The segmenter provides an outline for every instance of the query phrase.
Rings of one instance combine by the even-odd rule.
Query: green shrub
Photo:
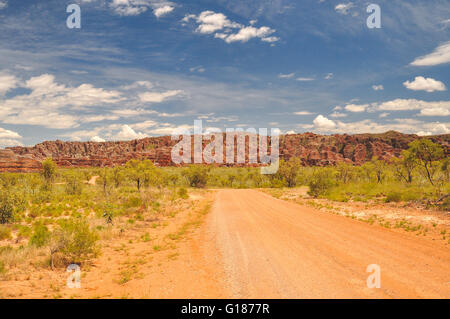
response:
[[[124,206],[126,207],[124,208],[128,208],[139,207],[143,205],[142,200],[141,198],[137,196],[133,196],[133,197],[128,198]]]
[[[182,174],[183,174],[191,187],[202,188],[206,186],[208,180],[209,174],[209,168],[201,165],[191,165],[191,166],[185,169]]]
[[[49,243],[51,235],[50,231],[48,229],[45,225],[41,224],[39,224],[34,227],[33,234],[30,239],[29,244],[38,247],[42,247]]]
[[[82,184],[80,180],[77,176],[73,175],[71,175],[66,178],[65,190],[66,194],[71,195],[81,195],[83,188]]]
[[[11,233],[11,229],[9,227],[2,225],[0,225],[0,240],[8,239],[12,238]]]
[[[96,256],[99,250],[97,243],[99,236],[95,230],[91,230],[87,222],[82,219],[76,219],[72,220],[68,220],[62,221],[59,229],[55,230],[51,246],[52,256],[58,252],[62,254],[67,263],[81,264],[88,259]]]
[[[183,199],[187,199],[189,196],[188,197],[188,192],[186,188],[179,188],[178,191],[178,196]]]
[[[402,199],[402,194],[399,192],[394,191],[389,193],[388,193],[386,198],[386,202],[400,202]]]
[[[325,195],[334,185],[329,173],[329,172],[323,170],[319,170],[314,173],[310,178],[308,183],[309,189],[308,194],[312,196],[317,198],[317,197]]]
[[[4,195],[0,197],[0,224],[5,224],[10,223],[13,221],[14,217],[14,207],[11,199],[9,198],[7,194],[4,194]]]

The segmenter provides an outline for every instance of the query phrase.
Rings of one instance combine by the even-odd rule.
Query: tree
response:
[[[206,185],[208,180],[209,174],[209,168],[205,166],[201,165],[192,165],[182,171],[182,175],[186,178],[188,182],[191,187],[204,188]]]
[[[107,193],[107,189],[111,182],[112,176],[109,169],[107,168],[101,168],[98,173],[98,174],[100,178],[100,182],[103,186],[103,190],[106,195]]]
[[[297,184],[297,179],[299,171],[299,169],[301,166],[301,162],[299,158],[293,157],[288,160],[287,162],[281,159],[280,162],[279,168],[276,174],[276,178],[277,178],[285,182],[288,187],[295,187]]]
[[[445,182],[449,182],[450,180],[450,158],[447,157],[442,161],[441,170],[443,173]]]
[[[57,169],[56,163],[51,159],[53,158],[46,158],[42,163],[42,171],[41,173],[44,179],[47,183],[51,183],[54,179],[56,174],[56,167]]]
[[[146,179],[149,180],[150,175],[149,173],[154,171],[154,167],[153,163],[149,160],[138,160],[134,159],[129,161],[128,161],[125,166],[127,170],[126,174],[130,177],[129,178],[136,182],[137,189],[139,190]]]
[[[409,184],[412,183],[413,177],[413,173],[418,164],[416,159],[409,150],[404,150],[400,158],[396,159],[393,160],[395,175]]]
[[[352,177],[353,167],[352,165],[345,163],[338,163],[336,167],[337,172],[336,177],[337,181],[345,184],[350,181]]]
[[[418,161],[418,165],[422,168],[426,176],[430,183],[434,186],[434,177],[439,167],[436,162],[444,157],[444,152],[442,148],[439,144],[434,143],[428,139],[421,139],[413,141],[409,145],[409,151],[414,158]]]
[[[377,182],[381,184],[384,180],[386,176],[386,171],[387,165],[385,161],[378,159],[378,157],[374,157],[371,161],[373,164],[373,169],[375,174],[377,178]]]

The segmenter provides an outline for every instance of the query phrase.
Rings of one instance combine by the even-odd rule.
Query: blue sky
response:
[[[366,24],[368,1],[318,0],[293,1],[289,0],[218,0],[176,1],[148,0],[0,0],[0,146],[29,145],[55,139],[81,141],[126,140],[148,136],[169,135],[177,128],[191,128],[195,119],[202,119],[206,128],[278,128],[284,133],[313,131],[320,134],[383,132],[392,130],[423,135],[450,133],[450,2],[442,0],[404,1],[372,1],[381,7],[381,28],[369,29]],[[68,29],[66,7],[72,3],[79,4],[81,9],[81,29]]]

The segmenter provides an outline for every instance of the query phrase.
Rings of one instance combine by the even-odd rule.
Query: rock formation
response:
[[[51,157],[61,167],[106,167],[122,165],[131,159],[150,159],[158,166],[169,166],[174,165],[171,159],[171,148],[179,142],[168,136],[163,136],[123,142],[79,142],[47,141],[31,147],[10,147],[4,150],[0,150],[0,171],[19,172],[29,172],[39,170],[41,166],[40,162],[46,158]],[[369,160],[374,156],[384,160],[389,160],[400,155],[402,150],[407,149],[409,143],[421,137],[414,135],[410,135],[391,131],[383,134],[331,135],[327,136],[310,133],[286,135],[280,136],[280,157],[286,159],[293,157],[299,157],[304,165],[313,166],[319,166],[334,165],[340,162],[360,165]],[[442,145],[448,157],[450,153],[450,134],[426,137]],[[224,137],[224,155],[226,148],[226,137]],[[203,146],[208,144],[210,140],[203,140]],[[245,147],[248,151],[249,142]],[[248,153],[245,160],[248,161]]]

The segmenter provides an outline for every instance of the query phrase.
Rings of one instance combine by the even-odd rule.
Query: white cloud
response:
[[[292,114],[299,115],[311,115],[316,114],[308,111],[297,111],[299,112],[295,112]]]
[[[80,116],[72,114],[75,109],[78,112],[86,107],[117,103],[122,101],[121,92],[117,91],[110,91],[94,87],[90,84],[82,84],[77,87],[69,87],[56,83],[53,75],[49,74],[44,74],[29,79],[24,82],[17,82],[19,87],[23,87],[31,90],[31,92],[23,95],[17,95],[9,99],[0,99],[0,121],[10,124],[16,124],[36,125],[58,129],[75,127],[79,125]]]
[[[240,41],[241,42],[247,42],[253,38],[260,38],[264,41],[269,42],[273,42],[278,41],[278,38],[267,37],[276,31],[266,26],[258,28],[251,26],[241,28],[236,34],[231,34],[226,37],[225,40],[228,43]]]
[[[342,3],[335,6],[335,11],[341,14],[346,15],[348,14],[350,9],[354,7],[354,4],[351,2],[347,2],[349,3]]]
[[[282,79],[289,79],[294,77],[295,75],[295,73],[291,73],[287,74],[279,74],[278,77]]]
[[[366,111],[369,105],[367,104],[358,105],[354,104],[349,104],[345,106],[345,110],[350,111],[348,112],[353,112],[358,113]]]
[[[23,138],[16,132],[15,132],[8,130],[4,129],[0,127],[0,139],[18,139]]]
[[[441,107],[436,107],[438,108],[430,108],[422,109],[419,114],[419,115],[424,116],[450,116],[450,109]]]
[[[396,119],[387,123],[382,124],[374,122],[370,120],[366,120],[354,122],[343,122],[339,121],[328,123],[329,119],[323,118],[317,121],[315,119],[313,127],[310,125],[298,125],[304,129],[309,129],[313,128],[320,133],[347,134],[376,133],[382,133],[393,130],[411,134],[431,135],[446,134],[450,133],[450,123],[432,122],[424,122],[413,119]]]
[[[308,81],[313,81],[314,79],[315,78],[303,77],[300,77],[296,78],[296,81],[303,81],[301,82]]]
[[[7,130],[0,127],[0,148],[8,147],[13,146],[21,146],[22,144],[20,141],[23,137],[17,133],[13,131]]]
[[[15,76],[6,74],[0,74],[0,95],[2,95],[9,91],[9,90],[14,88],[17,87],[18,80],[17,79]]]
[[[0,0],[0,10],[1,10],[7,7],[8,6],[8,2],[5,0]]]
[[[223,14],[208,10],[202,12],[198,15],[188,14],[182,20],[185,24],[191,20],[195,20],[198,25],[196,31],[203,34],[214,34],[214,37],[221,39],[228,43],[237,42],[241,42],[245,43],[254,38],[258,38],[262,41],[272,43],[278,41],[278,37],[271,35],[277,31],[266,26],[259,27],[253,27],[254,23],[249,26],[246,26],[230,20]],[[237,32],[232,32],[237,29]]]
[[[398,99],[382,103],[376,106],[376,109],[384,111],[401,111],[416,110],[420,110],[419,115],[426,116],[447,116],[450,109],[450,101],[442,101],[430,102],[413,99]]]
[[[201,66],[196,66],[198,67],[193,67],[188,70],[193,73],[195,72],[202,73],[204,73],[206,71],[205,68],[204,68]]]
[[[443,91],[447,90],[445,84],[439,81],[432,78],[425,78],[421,76],[417,76],[413,82],[407,81],[402,84],[407,88],[411,90],[420,91],[418,90],[429,92],[439,91]]]
[[[383,85],[374,85],[373,84],[372,89],[376,91],[383,90],[384,90],[384,89]]]
[[[174,7],[169,5],[164,5],[166,6],[159,7],[154,9],[154,15],[158,18],[163,16],[173,11],[174,9]]]
[[[149,5],[150,4],[145,1],[144,2],[131,0],[113,0],[110,5],[110,6],[114,11],[116,13],[120,15],[127,16],[139,15],[140,14],[146,11],[147,11]]]
[[[334,112],[331,114],[330,115],[331,117],[336,118],[340,118],[349,116],[347,114],[335,111],[336,112]]]
[[[333,78],[334,74],[332,73],[328,73],[324,78],[325,80],[329,80]]]
[[[318,115],[314,120],[313,122],[316,128],[321,129],[333,129],[336,127],[336,123],[333,121],[321,115]]]
[[[110,8],[117,14],[124,16],[134,16],[139,15],[145,12],[152,7],[154,15],[158,18],[171,12],[175,9],[172,3],[167,1],[151,0],[113,0],[110,4]]]
[[[183,93],[183,91],[179,90],[168,90],[170,91],[163,92],[157,93],[159,92],[147,92],[139,94],[138,96],[141,102],[148,103],[160,103],[170,97],[176,96]]]
[[[122,86],[121,88],[124,90],[132,90],[142,88],[150,89],[153,88],[153,84],[151,82],[147,81],[137,81],[129,85]]]
[[[90,141],[95,142],[105,142],[105,140],[98,136],[93,136],[90,140]]]
[[[128,140],[141,139],[149,136],[146,135],[146,134],[139,132],[138,133],[134,130],[128,125],[123,125],[121,130],[111,139],[121,141]]]
[[[437,47],[433,52],[429,54],[415,59],[411,64],[411,65],[418,66],[431,66],[448,63],[450,62],[450,41],[449,41]]]

